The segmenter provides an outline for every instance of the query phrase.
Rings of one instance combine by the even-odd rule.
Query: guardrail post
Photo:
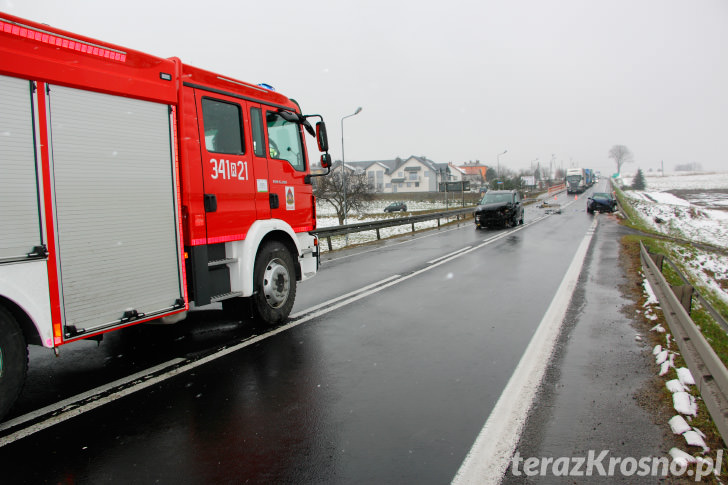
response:
[[[684,285],[674,286],[670,285],[673,292],[683,307],[690,316],[691,310],[692,297],[694,289],[691,285]]]
[[[326,240],[327,240],[328,250],[331,251],[332,251],[332,246],[331,237],[327,237]]]
[[[660,254],[655,254],[647,252],[659,270],[662,271],[663,263],[664,259],[664,255]]]
[[[415,231],[415,224],[414,221],[411,225],[412,229],[413,234]]]
[[[437,220],[437,226],[439,230],[441,226],[441,221],[439,217]]]
[[[381,239],[380,235],[380,231],[377,227],[376,232],[377,240],[380,240]]]

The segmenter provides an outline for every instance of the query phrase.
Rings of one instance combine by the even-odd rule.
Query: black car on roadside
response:
[[[403,202],[393,202],[387,206],[384,210],[385,213],[390,212],[395,212],[400,211],[404,212],[407,211],[407,207],[405,203]]]
[[[587,213],[602,212],[614,212],[617,208],[617,199],[610,193],[594,193],[592,196],[587,198]]]
[[[476,228],[482,228],[516,226],[523,223],[525,211],[520,193],[515,190],[497,190],[493,191],[488,191],[483,197],[474,212],[474,217]]]

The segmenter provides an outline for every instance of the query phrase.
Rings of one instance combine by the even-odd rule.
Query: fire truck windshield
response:
[[[305,161],[302,146],[300,127],[298,123],[286,121],[280,114],[273,112],[268,112],[266,117],[269,143],[269,154],[271,158],[287,160],[296,171],[305,171]]]

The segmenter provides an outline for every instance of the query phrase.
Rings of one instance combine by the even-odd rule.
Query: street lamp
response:
[[[500,176],[499,161],[499,157],[507,153],[507,150],[505,150],[505,151],[497,155],[497,184],[500,180]]]
[[[341,118],[341,138],[342,160],[342,169],[343,191],[343,200],[344,222],[345,225],[347,221],[347,212],[346,189],[346,177],[345,166],[344,143],[344,136],[343,123],[344,119],[354,116],[358,114],[362,111],[362,107],[358,107],[354,113]],[[348,233],[347,235],[347,241],[348,239]]]

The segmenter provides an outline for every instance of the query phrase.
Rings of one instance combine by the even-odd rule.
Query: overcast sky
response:
[[[500,152],[500,164],[516,170],[537,164],[592,167],[611,174],[615,169],[606,152],[615,144],[627,145],[636,160],[622,171],[658,169],[662,160],[669,171],[677,164],[696,162],[711,170],[728,170],[728,0],[512,0],[508,1],[414,0],[339,0],[195,1],[127,0],[119,3],[99,0],[0,0],[2,11],[162,57],[179,56],[183,62],[253,83],[266,82],[300,103],[305,113],[321,113],[327,121],[333,158],[341,159],[341,118],[362,107],[361,113],[344,121],[346,161],[359,161],[423,155],[436,162],[478,161],[494,165]]]

